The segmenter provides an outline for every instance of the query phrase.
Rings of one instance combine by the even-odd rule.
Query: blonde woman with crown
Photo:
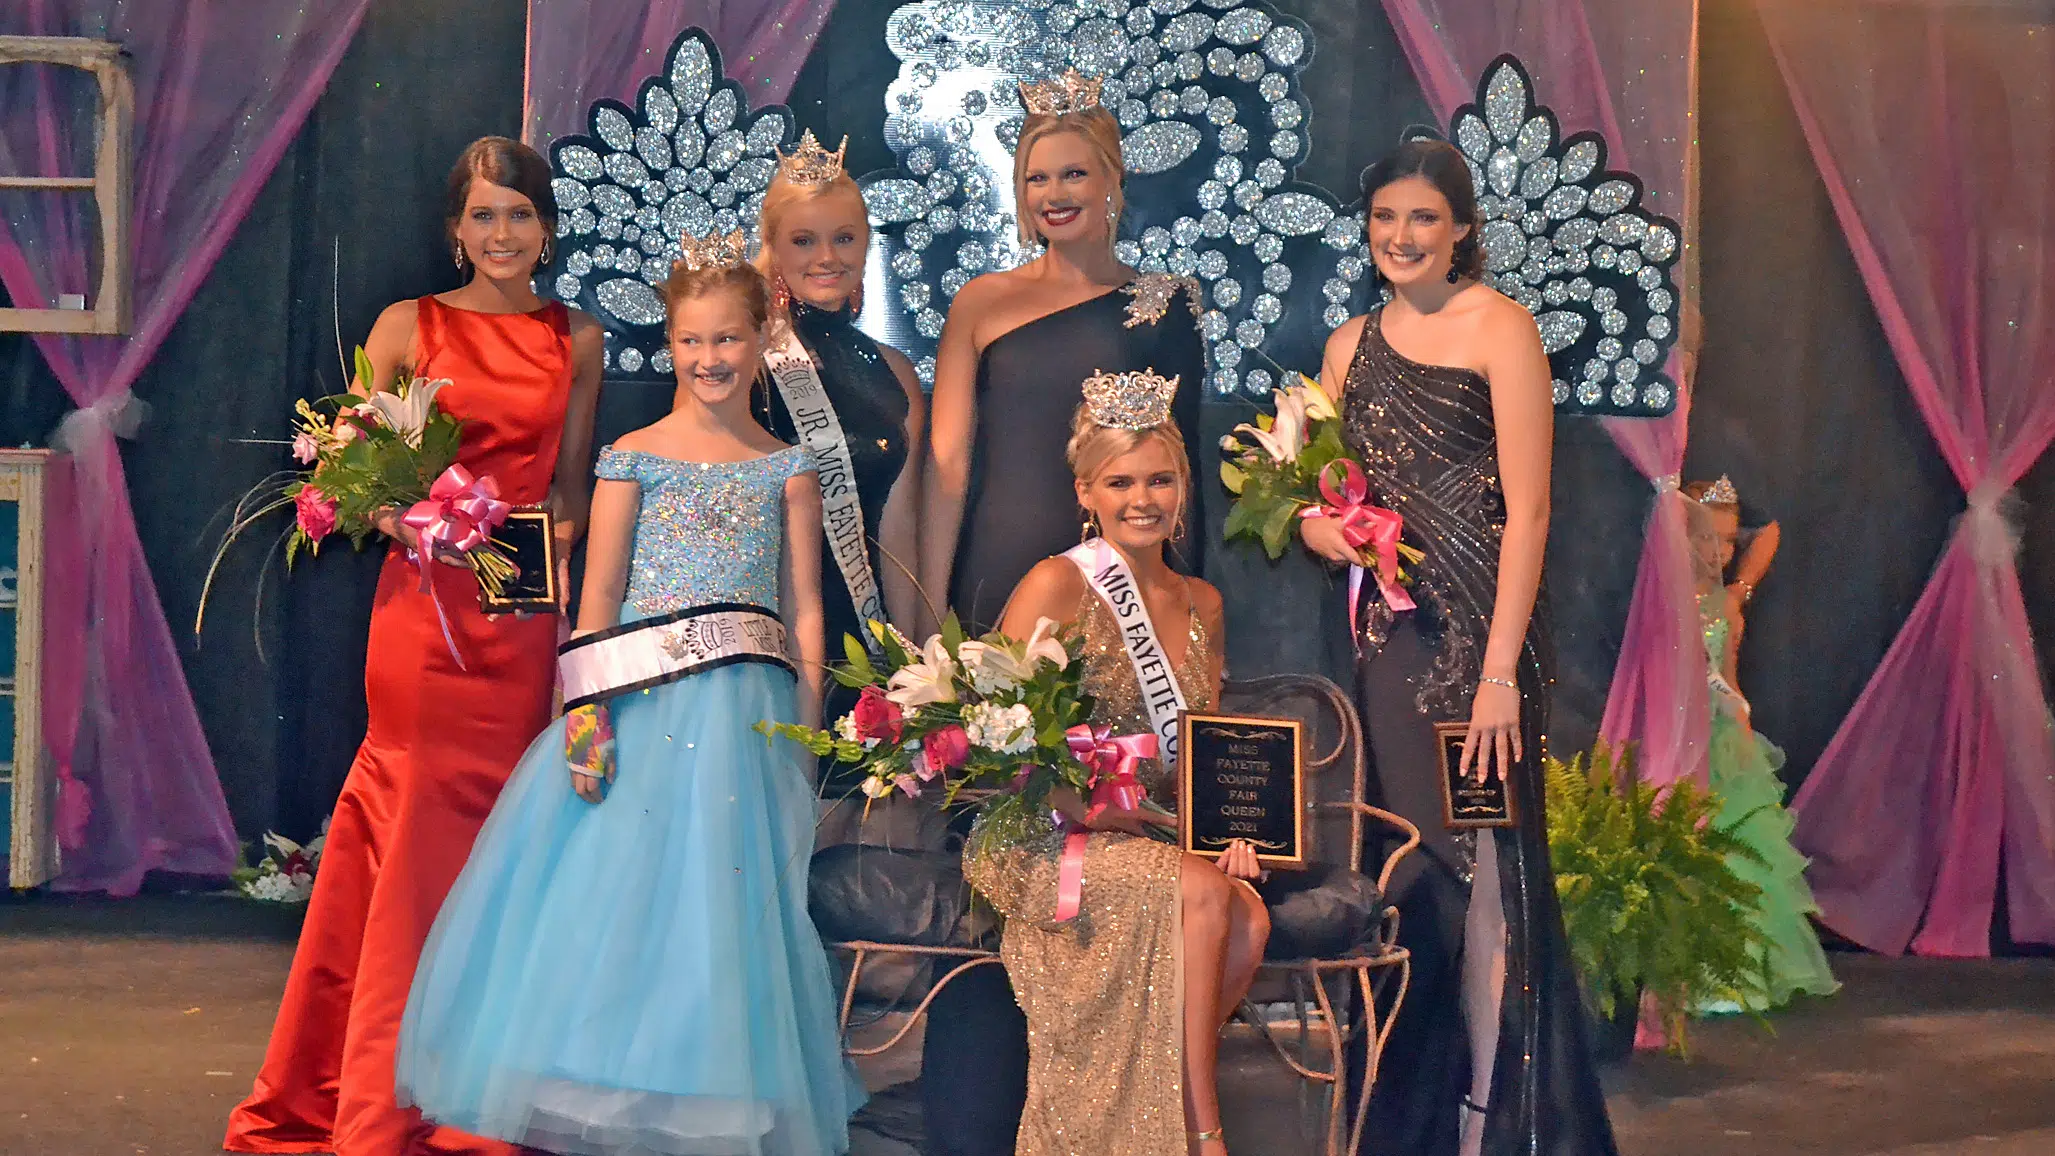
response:
[[[891,621],[913,629],[920,604],[914,573],[918,560],[917,526],[927,401],[913,366],[901,352],[874,340],[856,327],[871,234],[864,199],[843,165],[847,143],[829,153],[808,130],[793,153],[782,158],[759,213],[757,265],[771,288],[771,326],[765,372],[755,389],[757,419],[781,440],[810,448],[820,461],[825,510],[821,574],[825,634],[831,653],[840,654],[845,635],[871,641],[867,620]],[[831,684],[823,717],[841,717],[855,704],[855,691]],[[849,784],[822,783],[826,797],[846,796]],[[832,776],[833,762],[823,759],[820,772]]]
[[[1083,525],[1083,542],[1034,566],[1009,598],[999,627],[1013,637],[1028,637],[1045,618],[1085,641],[1084,689],[1095,701],[1091,723],[1113,738],[1152,736],[1161,757],[1144,759],[1135,769],[1156,808],[1090,810],[1074,795],[1056,800],[1070,827],[1008,843],[994,832],[974,831],[966,874],[1007,919],[1000,952],[1030,1032],[1026,1100],[1013,1150],[1021,1156],[1220,1156],[1224,1151],[1215,1074],[1219,1031],[1249,988],[1268,936],[1268,913],[1249,881],[1259,875],[1253,847],[1233,843],[1218,860],[1189,855],[1148,835],[1150,827],[1174,831],[1175,783],[1167,771],[1180,708],[1209,711],[1217,702],[1222,674],[1223,609],[1215,587],[1171,570],[1165,552],[1185,516],[1190,478],[1189,455],[1169,411],[1178,382],[1147,370],[1091,377],[1072,423],[1066,456]],[[1075,910],[1063,908],[1065,859],[1083,868]]]
[[[1150,368],[1184,383],[1170,411],[1185,444],[1199,444],[1199,395],[1205,376],[1204,346],[1197,328],[1198,286],[1191,279],[1136,272],[1114,256],[1124,203],[1120,125],[1100,101],[1101,81],[1073,72],[1019,90],[1026,113],[1014,154],[1014,191],[1020,244],[1039,254],[1023,265],[973,278],[950,302],[936,357],[923,494],[920,582],[928,598],[957,612],[974,631],[996,626],[1007,597],[1035,565],[1077,541],[1073,477],[1064,464],[1078,382],[1093,374]],[[922,1092],[930,1156],[1009,1156],[1027,1083],[1027,1029],[998,968],[968,971],[935,996],[924,1041]],[[1181,570],[1198,573],[1205,520],[1197,492],[1185,502],[1185,535],[1170,544]]]
[[[924,492],[922,587],[974,626],[992,626],[1009,592],[1030,568],[1069,539],[1070,478],[1061,466],[1076,383],[1089,374],[1151,367],[1186,383],[1173,412],[1183,435],[1197,445],[1199,395],[1204,383],[1204,346],[1197,328],[1200,289],[1190,277],[1137,273],[1113,253],[1125,209],[1120,125],[1100,102],[1101,82],[1072,71],[1048,82],[1021,87],[1025,116],[1014,155],[1014,192],[1020,245],[1037,256],[1022,265],[973,278],[951,301],[936,355],[928,471]],[[1174,544],[1186,570],[1198,572],[1200,533]],[[1203,511],[1193,508],[1189,526],[1204,527]]]
[[[808,767],[792,746],[767,744],[751,727],[759,720],[817,723],[824,663],[820,588],[823,496],[815,454],[778,440],[753,419],[751,397],[770,327],[770,291],[737,234],[690,240],[664,287],[678,390],[673,413],[608,445],[599,455],[579,626],[558,657],[567,711],[528,748],[429,933],[398,1034],[397,1096],[432,1120],[534,1149],[575,1155],[835,1156],[848,1150],[847,1119],[865,1095],[842,1051],[827,957],[806,906],[815,817]]]

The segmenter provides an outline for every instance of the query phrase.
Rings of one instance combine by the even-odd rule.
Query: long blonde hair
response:
[[[1095,157],[1110,176],[1113,184],[1108,227],[1112,230],[1124,208],[1124,166],[1119,123],[1112,113],[1100,106],[1061,114],[1029,114],[1020,131],[1014,154],[1014,188],[1019,242],[1027,248],[1042,241],[1022,207],[1026,202],[1027,165],[1034,145],[1044,138],[1064,132],[1077,134],[1089,144]]]

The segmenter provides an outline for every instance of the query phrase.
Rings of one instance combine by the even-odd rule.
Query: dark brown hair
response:
[[[552,189],[552,173],[549,163],[535,150],[516,140],[497,136],[487,136],[472,142],[459,157],[448,178],[445,200],[445,222],[449,238],[455,239],[457,222],[463,216],[473,178],[482,178],[492,184],[513,190],[528,198],[534,206],[548,238],[554,238],[558,220],[558,208]]]
[[[1431,182],[1448,202],[1454,223],[1470,226],[1468,232],[1454,244],[1453,267],[1458,276],[1477,278],[1484,272],[1481,229],[1473,179],[1466,159],[1459,150],[1447,142],[1429,138],[1416,138],[1402,143],[1399,148],[1363,171],[1362,190],[1366,215],[1376,192],[1400,180],[1417,176]]]

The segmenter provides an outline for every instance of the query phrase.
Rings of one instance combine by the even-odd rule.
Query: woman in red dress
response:
[[[423,1153],[512,1153],[508,1146],[433,1127],[394,1103],[393,1050],[419,950],[508,774],[551,716],[558,623],[556,616],[488,616],[479,609],[475,579],[458,565],[426,564],[434,594],[423,591],[414,531],[389,515],[381,527],[396,540],[384,564],[373,607],[366,680],[369,726],[334,811],[318,879],[264,1063],[251,1094],[232,1114],[223,1147],[237,1152],[401,1156]],[[494,478],[503,499],[517,505],[547,504],[556,515],[560,557],[583,530],[590,493],[588,462],[600,372],[601,330],[593,318],[536,296],[530,278],[548,257],[557,217],[548,162],[517,141],[489,136],[469,146],[452,172],[445,209],[454,262],[470,279],[454,292],[395,303],[380,315],[365,346],[377,377],[355,389],[374,390],[405,366],[413,376],[449,379],[436,402],[465,422],[460,460],[475,475]]]

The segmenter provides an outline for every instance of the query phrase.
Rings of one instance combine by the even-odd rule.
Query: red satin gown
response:
[[[418,1153],[514,1153],[515,1148],[439,1128],[395,1106],[394,1047],[417,959],[436,914],[514,765],[551,716],[558,623],[553,616],[487,618],[480,610],[471,572],[441,563],[428,567],[462,665],[453,654],[415,565],[394,545],[383,567],[372,611],[366,681],[368,730],[341,792],[280,1010],[253,1093],[231,1114],[224,1148],[260,1153],[334,1152],[340,1156],[411,1156]],[[460,460],[477,475],[495,478],[505,501],[540,504],[551,486],[573,376],[567,311],[560,303],[526,315],[487,314],[453,308],[426,296],[419,301],[420,375],[449,379],[436,401],[466,422]]]

